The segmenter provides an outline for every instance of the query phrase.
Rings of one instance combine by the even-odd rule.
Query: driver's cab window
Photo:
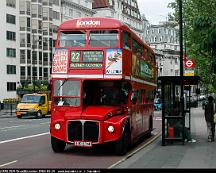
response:
[[[41,96],[40,102],[41,104],[45,104],[45,96]]]

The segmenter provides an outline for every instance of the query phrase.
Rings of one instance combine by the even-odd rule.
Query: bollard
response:
[[[10,103],[10,111],[12,117],[12,103]]]
[[[173,127],[169,127],[168,130],[168,137],[170,138],[174,138],[174,128]]]

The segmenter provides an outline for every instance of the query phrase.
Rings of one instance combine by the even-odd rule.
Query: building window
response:
[[[59,6],[59,0],[53,0],[53,4]]]
[[[73,16],[73,9],[69,9],[69,16]]]
[[[7,74],[16,74],[16,66],[14,65],[7,65]]]
[[[7,6],[9,7],[16,8],[16,0],[7,0],[6,3]]]
[[[29,17],[27,17],[27,28],[30,28],[31,26],[31,21]]]
[[[39,67],[39,76],[42,77],[42,67]]]
[[[31,76],[31,67],[29,65],[27,68],[27,76]]]
[[[7,91],[16,91],[16,82],[7,82]]]
[[[6,22],[12,24],[16,24],[16,16],[10,14],[6,14]]]
[[[26,51],[24,50],[20,50],[20,63],[23,64],[26,62]]]
[[[60,15],[59,12],[53,11],[53,19],[59,20],[60,19]]]
[[[36,77],[37,79],[37,67],[32,67],[33,77]]]
[[[26,45],[26,40],[25,35],[26,34],[22,33],[20,35],[20,47],[25,47]]]
[[[11,48],[7,48],[6,52],[6,56],[9,57],[16,57],[16,49]]]
[[[20,74],[21,76],[25,76],[26,72],[25,74],[25,67],[20,67]]]
[[[7,40],[10,40],[15,41],[16,39],[16,33],[15,32],[7,31],[6,30]]]
[[[44,78],[47,78],[48,76],[48,68],[44,68]]]

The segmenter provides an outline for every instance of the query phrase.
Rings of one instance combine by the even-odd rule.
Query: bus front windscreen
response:
[[[90,46],[93,47],[117,47],[118,45],[118,31],[114,30],[93,30],[95,31],[90,31]]]
[[[75,106],[79,106],[80,104],[80,81],[76,80],[69,80],[65,79],[63,80],[55,80],[54,83],[54,104],[57,106]]]
[[[68,32],[64,31],[66,32],[61,32],[60,35],[60,47],[82,47],[86,46],[86,32],[82,31],[66,31]]]

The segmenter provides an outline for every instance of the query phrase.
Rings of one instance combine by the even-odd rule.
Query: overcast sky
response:
[[[151,23],[149,24],[159,24],[159,21],[166,21],[167,19],[168,13],[173,11],[172,9],[168,8],[167,9],[168,3],[175,1],[173,0],[137,0],[139,9],[141,14],[145,14],[146,19]]]

